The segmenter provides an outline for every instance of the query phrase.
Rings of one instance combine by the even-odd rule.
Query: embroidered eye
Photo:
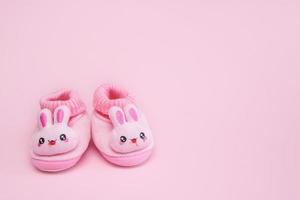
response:
[[[120,139],[120,140],[122,143],[126,142],[127,138],[125,136],[121,136]]]
[[[40,138],[39,139],[39,143],[40,145],[44,143],[45,141],[46,140],[42,137]]]
[[[142,131],[140,134],[140,138],[143,139],[145,139],[146,136],[145,135]]]
[[[66,139],[66,135],[65,134],[61,134],[60,136],[60,140],[63,141],[67,140]]]

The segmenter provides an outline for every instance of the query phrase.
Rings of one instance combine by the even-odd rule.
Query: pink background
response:
[[[188,1],[101,1],[0,1],[0,119],[1,123],[0,158],[0,199],[48,199],[138,199],[151,200],[155,199],[256,200],[300,200],[300,144],[300,3],[295,1],[244,2]],[[41,173],[30,166],[29,151],[30,138],[35,126],[40,96],[64,87],[74,88],[79,92],[91,111],[92,95],[98,85],[107,82],[118,83],[132,92],[147,115],[156,138],[156,151],[147,164],[133,168],[114,167],[103,160],[92,144],[79,164],[71,170],[56,174]]]

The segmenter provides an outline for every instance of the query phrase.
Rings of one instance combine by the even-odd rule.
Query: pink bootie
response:
[[[40,102],[41,110],[38,117],[38,121],[39,127],[33,136],[32,150],[31,155],[33,165],[40,170],[52,172],[65,170],[75,165],[79,160],[87,148],[90,140],[90,122],[86,112],[86,108],[85,105],[74,91],[68,90],[62,90],[57,92],[56,92],[42,98]]]
[[[102,85],[95,91],[94,98],[94,106],[95,110],[92,119],[92,137],[94,143],[105,159],[114,164],[121,166],[132,166],[141,164],[150,157],[154,144],[153,137],[147,121],[144,115],[135,104],[133,99],[126,90],[120,88],[112,85]]]

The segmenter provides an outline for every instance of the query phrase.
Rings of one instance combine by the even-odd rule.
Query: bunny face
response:
[[[147,123],[143,117],[138,111],[135,106],[129,105],[124,108],[125,114],[121,108],[117,107],[112,107],[109,111],[109,116],[112,122],[114,127],[113,134],[110,145],[113,150],[119,153],[127,153],[137,151],[145,148],[149,146],[153,140],[151,131]],[[125,115],[127,120],[125,122]]]
[[[55,155],[64,153],[68,152],[72,150],[77,146],[78,142],[78,137],[76,133],[67,125],[69,120],[70,114],[69,109],[65,106],[59,106],[54,112],[54,124],[52,124],[52,120],[51,111],[47,109],[44,109],[40,112],[39,119],[40,130],[33,136],[33,149],[34,153],[41,155]]]

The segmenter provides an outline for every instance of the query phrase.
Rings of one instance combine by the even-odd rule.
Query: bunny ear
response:
[[[38,120],[39,124],[39,127],[42,128],[46,127],[52,124],[52,120],[51,111],[48,109],[42,109],[39,114]]]
[[[124,107],[124,109],[126,118],[128,122],[137,121],[139,120],[139,114],[138,109],[132,104],[130,104]]]
[[[70,116],[70,111],[68,107],[66,106],[60,106],[56,108],[54,112],[54,123],[59,123],[68,124],[68,123]]]
[[[110,108],[108,113],[109,115],[109,117],[112,122],[114,126],[115,127],[123,125],[125,122],[125,117],[123,112],[121,108],[119,107],[114,106]]]

